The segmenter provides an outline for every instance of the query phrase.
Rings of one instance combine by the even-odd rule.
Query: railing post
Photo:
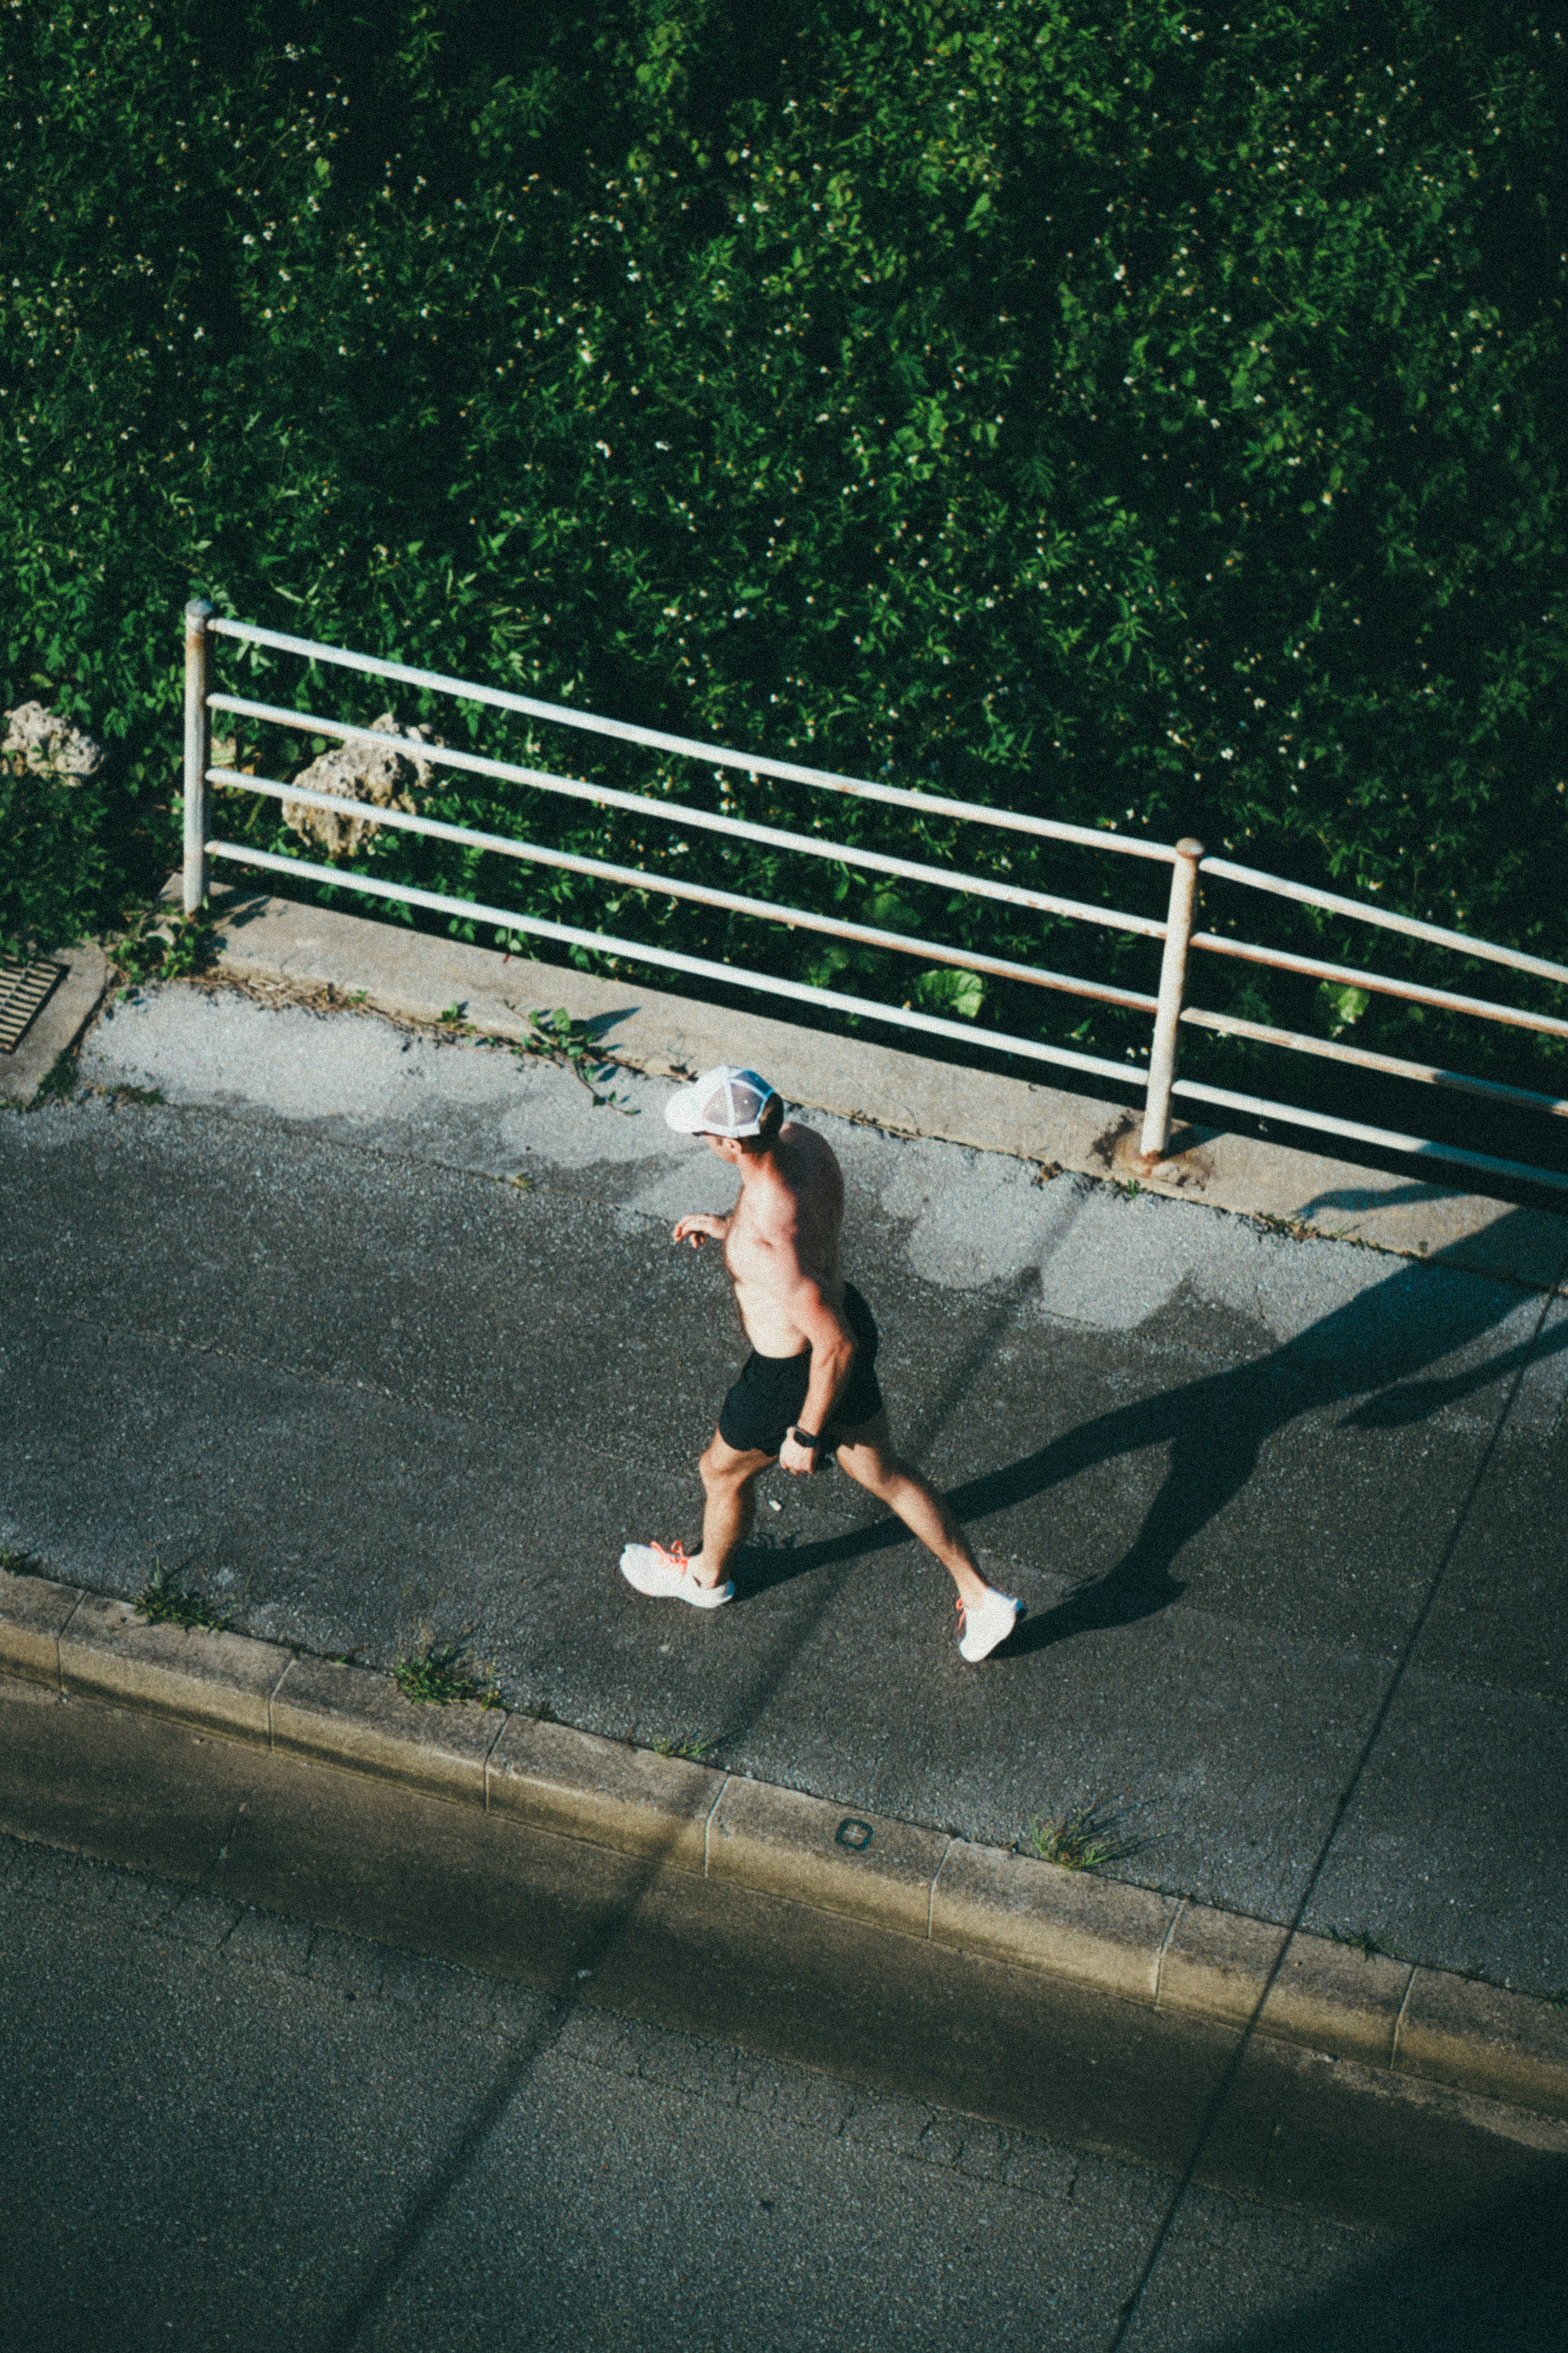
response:
[[[1164,1155],[1169,1143],[1172,1091],[1175,1077],[1188,947],[1192,931],[1199,862],[1205,853],[1203,843],[1186,837],[1176,843],[1149,1073],[1147,1102],[1141,1143],[1141,1157],[1151,1166]]]
[[[210,602],[197,598],[185,606],[185,644],[183,907],[187,918],[199,913],[206,900],[208,886],[207,839],[210,795],[205,774],[211,764],[211,717],[209,706],[211,640],[206,625],[215,611]]]

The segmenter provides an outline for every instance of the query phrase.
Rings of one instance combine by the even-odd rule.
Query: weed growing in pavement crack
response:
[[[674,1737],[654,1743],[653,1753],[661,1757],[697,1761],[707,1761],[723,1736],[716,1735],[682,1738]]]
[[[224,1623],[201,1593],[178,1584],[157,1560],[133,1607],[147,1622],[173,1624],[187,1630],[222,1630]]]
[[[42,1563],[33,1555],[22,1550],[0,1549],[0,1571],[17,1577],[40,1576],[44,1573]]]
[[[628,1116],[640,1116],[640,1107],[610,1090],[605,1083],[617,1071],[618,1066],[605,1055],[594,1032],[594,1022],[574,1020],[564,1008],[531,1009],[526,1015],[531,1033],[512,1050],[518,1053],[546,1059],[569,1071],[588,1092],[595,1107],[611,1107]]]
[[[399,1691],[409,1700],[423,1704],[474,1704],[487,1709],[500,1708],[504,1704],[490,1666],[472,1662],[461,1641],[438,1645],[432,1643],[396,1657],[391,1672]]]
[[[1359,1952],[1364,1960],[1368,1960],[1384,1954],[1384,1949],[1365,1928],[1352,1934],[1330,1926],[1327,1934],[1330,1940]]]
[[[1143,1841],[1126,1833],[1123,1817],[1095,1801],[1056,1818],[1037,1820],[1030,1829],[1030,1846],[1039,1859],[1071,1871],[1095,1871],[1141,1852]]]
[[[488,1709],[504,1705],[497,1683],[494,1661],[474,1662],[468,1649],[469,1629],[466,1629],[454,1639],[437,1641],[433,1613],[444,1596],[437,1594],[424,1613],[415,1616],[411,1622],[400,1620],[392,1674],[398,1690],[413,1703],[434,1705],[473,1704]],[[406,1603],[415,1599],[418,1588],[405,1587],[402,1597]]]

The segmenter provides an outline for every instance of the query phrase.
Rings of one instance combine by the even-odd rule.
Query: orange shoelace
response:
[[[668,1548],[652,1542],[649,1547],[655,1556],[683,1577],[689,1573],[689,1564],[685,1552],[683,1542],[678,1539],[672,1546]]]

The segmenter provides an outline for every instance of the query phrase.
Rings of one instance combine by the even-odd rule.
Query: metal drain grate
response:
[[[55,962],[23,963],[0,959],[0,1052],[9,1053],[16,1047],[30,1024],[68,967]]]

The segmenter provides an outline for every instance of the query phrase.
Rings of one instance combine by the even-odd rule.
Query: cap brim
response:
[[[667,1101],[664,1112],[665,1120],[669,1128],[679,1134],[696,1134],[701,1132],[699,1100],[700,1086],[700,1082],[678,1089]]]

